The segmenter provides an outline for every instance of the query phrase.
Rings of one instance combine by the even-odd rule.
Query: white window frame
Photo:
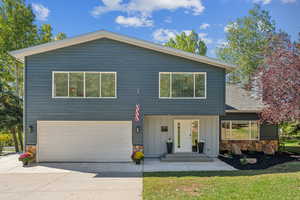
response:
[[[99,71],[52,71],[52,98],[61,98],[80,99],[114,99],[118,98],[117,95],[117,72],[103,71],[105,72]],[[84,96],[82,97],[70,97],[69,91],[70,73],[83,73],[83,90]],[[100,96],[98,97],[86,97],[86,87],[85,89],[86,83],[86,73],[95,73],[99,74],[100,94]],[[113,97],[102,97],[101,90],[101,78],[103,73],[113,73],[115,76],[115,96]],[[67,73],[68,75],[68,96],[55,96],[54,78],[54,74],[57,73]]]
[[[207,97],[207,73],[205,72],[159,72],[159,89],[159,93],[158,95],[160,99],[206,99]],[[172,97],[172,75],[175,74],[193,74],[194,83],[194,89],[193,87],[194,92],[193,97]],[[161,97],[160,94],[160,86],[161,74],[170,74],[170,96],[168,97]],[[205,87],[204,97],[196,97],[195,94],[195,74],[203,74],[204,76],[205,81],[204,82],[204,89]]]
[[[236,141],[238,140],[243,141],[248,141],[246,140],[256,141],[260,140],[260,123],[259,125],[258,120],[221,120],[221,139],[223,140],[224,140],[231,141],[229,140]],[[249,130],[250,130],[249,134],[249,138],[247,139],[232,139],[232,122],[237,122],[240,121],[248,121],[249,125]],[[222,123],[224,122],[229,122],[229,127],[230,139],[225,138],[223,139],[222,128]],[[251,138],[252,134],[252,122],[258,123],[258,138]]]

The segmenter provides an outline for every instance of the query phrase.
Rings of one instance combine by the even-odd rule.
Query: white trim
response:
[[[257,122],[255,123],[259,122],[259,120],[221,120],[221,130],[220,128],[221,132],[221,140],[228,141],[250,141],[248,140],[253,141],[259,141],[260,139],[260,123],[258,123],[258,138],[251,138],[252,136],[252,122]],[[233,122],[244,121],[248,121],[249,125],[250,135],[249,133],[249,138],[247,139],[232,139],[232,122],[235,121]],[[229,122],[230,134],[230,139],[224,138],[226,139],[223,139],[222,128],[222,123],[225,122]]]
[[[85,34],[74,37],[68,38],[63,40],[55,41],[31,47],[9,52],[9,54],[13,56],[17,59],[24,63],[24,57],[53,50],[65,47],[82,43],[102,38],[106,38],[122,42],[136,46],[168,54],[184,58],[198,62],[203,63],[209,64],[218,67],[223,68],[230,71],[234,70],[236,67],[234,66],[215,59],[187,52],[173,48],[138,39],[133,38],[103,30]]]
[[[117,84],[117,73],[115,73],[115,97],[117,97],[117,87],[118,89]]]
[[[100,72],[90,71],[92,72],[88,71],[85,71],[85,73],[87,73],[94,74],[92,73],[96,74],[100,74],[99,75],[100,78],[101,74]],[[102,96],[94,97],[86,97],[86,90],[85,93],[85,98],[92,99],[97,99],[101,97]],[[101,87],[100,83],[102,82],[99,82],[99,86],[101,89],[100,85]],[[86,84],[86,81],[83,83]],[[101,95],[101,92],[98,94]]]
[[[38,164],[39,160],[39,137],[40,127],[39,129],[40,125],[39,127],[40,122],[41,121],[37,120],[37,124],[36,127],[37,125],[36,130],[37,128],[36,135],[37,139],[36,142],[37,140],[36,145],[36,161]]]
[[[55,95],[54,94],[55,89],[54,86],[54,73],[52,71],[52,97],[53,99]]]
[[[207,73],[205,71],[205,100],[207,97]]]
[[[225,110],[226,113],[260,113],[263,111],[261,110]]]
[[[196,90],[195,89],[196,86],[195,81],[195,73],[193,73],[193,98],[197,97],[195,95]]]
[[[26,93],[27,87],[27,71],[24,66],[23,69],[23,78],[24,76],[23,82],[24,80],[23,85],[23,114],[22,112],[23,120],[22,118],[23,127],[22,129],[24,134],[22,134],[23,136],[23,140],[24,138],[23,143],[24,147],[23,151],[26,152],[27,140],[27,136],[26,138],[28,131],[27,127],[30,125],[26,123],[27,117],[26,115],[27,111],[26,107],[27,101],[27,91]]]
[[[102,74],[100,72],[99,77],[99,86],[100,90],[99,97],[101,97],[102,88],[101,87]]]
[[[159,99],[206,99],[207,97],[207,72],[159,72]],[[193,97],[173,97],[172,94],[172,74],[192,74],[193,76],[194,86],[193,91],[194,89]],[[169,74],[170,76],[170,92],[169,97],[161,97],[160,94],[160,88],[161,74]],[[204,74],[204,88],[205,90],[204,95],[206,96],[202,97],[196,97],[195,94],[195,74]]]
[[[83,72],[83,97],[86,98],[86,85],[85,72]]]
[[[70,73],[68,71],[68,98],[70,95],[70,88],[69,90],[70,86]]]
[[[169,72],[170,78],[169,82],[170,82],[169,96],[171,99],[172,95],[172,88],[173,90],[172,83],[172,79],[173,77],[171,72]]]
[[[117,72],[107,71],[52,71],[52,98],[57,99],[96,99],[117,99]],[[85,81],[86,81],[85,77],[85,73],[98,73],[100,78],[100,83],[99,81],[100,87],[100,92],[99,97],[86,97],[86,87],[85,89],[86,84]],[[101,79],[102,73],[113,73],[115,78],[115,96],[113,97],[102,97],[101,90]],[[69,91],[70,81],[70,73],[83,73],[83,97],[70,97]],[[57,73],[67,73],[68,75],[68,96],[55,96],[55,91],[54,74]]]
[[[54,74],[58,71],[52,71],[52,98],[69,98],[67,97],[56,97],[55,94],[55,88],[54,84],[55,86]],[[69,72],[63,71],[60,72],[62,73],[66,73],[68,76],[68,88],[67,93],[68,91],[68,97],[69,95]]]
[[[101,80],[99,81],[102,81],[102,74],[109,73],[114,73],[115,77],[115,97],[102,97],[102,95],[100,92],[100,98],[106,99],[117,98],[117,91],[116,93],[117,89],[117,72],[109,72],[105,71],[107,72],[100,72],[100,74]],[[100,89],[101,87],[101,82],[100,83]],[[102,93],[102,90],[101,91]]]

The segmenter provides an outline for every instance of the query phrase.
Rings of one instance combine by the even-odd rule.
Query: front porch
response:
[[[161,161],[164,162],[212,162],[213,160],[214,159],[209,157],[203,153],[191,152],[187,152],[189,153],[177,153],[167,154],[161,157]]]
[[[236,170],[235,168],[222,161],[217,158],[210,158],[213,160],[209,162],[201,162],[201,164],[198,163],[200,162],[161,162],[161,160],[157,158],[146,158],[144,162],[143,168],[143,172],[179,172],[200,171],[232,171]]]
[[[144,129],[143,142],[145,157],[148,158],[162,158],[163,161],[196,161],[209,160],[208,158],[218,157],[219,149],[219,116],[199,116],[201,115],[189,116],[163,115],[163,116],[146,115],[144,119]],[[204,142],[203,154],[198,154],[198,142]],[[166,143],[171,140],[172,144],[172,151],[167,154],[167,147]]]

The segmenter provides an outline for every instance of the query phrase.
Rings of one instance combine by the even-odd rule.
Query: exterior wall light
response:
[[[33,125],[30,125],[28,128],[29,133],[32,133],[34,129]]]

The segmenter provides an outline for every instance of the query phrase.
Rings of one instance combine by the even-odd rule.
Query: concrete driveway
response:
[[[138,166],[131,163],[48,163],[25,168],[22,167],[20,162],[16,162],[18,155],[11,155],[0,158],[0,199],[11,200],[29,199],[32,200],[61,200],[94,200],[121,199],[128,200],[142,199],[142,166]]]
[[[235,170],[234,168],[215,158],[212,162],[188,163],[181,162],[175,163],[164,163],[157,159],[146,159],[143,165],[136,165],[132,163],[47,163],[37,164],[30,167],[22,167],[22,163],[17,161],[19,155],[10,155],[8,156],[0,157],[0,200],[19,200],[24,198],[32,200],[109,200],[119,199],[126,200],[131,200],[142,199],[142,191],[143,187],[142,176],[142,172],[171,171],[214,171]]]

